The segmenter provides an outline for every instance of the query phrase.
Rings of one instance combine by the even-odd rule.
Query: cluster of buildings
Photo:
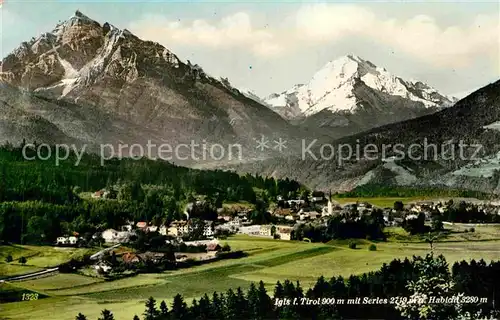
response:
[[[294,227],[287,225],[252,225],[248,226],[240,227],[238,231],[239,234],[244,234],[252,236],[258,236],[262,237],[273,238],[284,240],[292,240],[292,234]]]
[[[192,230],[191,220],[186,221],[182,220],[183,221],[174,221],[167,225],[163,225],[159,226],[151,225],[145,222],[137,222],[135,225],[135,229],[133,224],[128,224],[121,227],[121,230],[109,229],[103,231],[101,235],[106,243],[126,243],[132,236],[136,234],[135,230],[141,230],[145,232],[157,232],[165,236],[170,236],[180,238],[189,234]],[[215,233],[214,232],[213,221],[204,221],[204,225],[203,236],[206,238],[213,238]]]
[[[183,262],[189,259],[203,261],[210,260],[216,258],[218,253],[221,249],[219,241],[215,239],[210,240],[190,241],[183,242],[187,247],[192,246],[206,246],[206,252],[188,253],[190,252],[175,252],[173,256],[170,256],[163,252],[155,252],[151,251],[141,252],[121,251],[118,249],[120,245],[119,244],[107,249],[105,249],[90,258],[95,261],[92,267],[99,274],[109,274],[118,265],[122,265],[126,267],[126,269],[133,269],[141,265],[158,265],[167,262],[172,263]],[[105,259],[106,255],[114,257],[114,262],[111,262],[109,258]]]

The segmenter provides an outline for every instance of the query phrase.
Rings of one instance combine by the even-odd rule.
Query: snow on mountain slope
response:
[[[395,96],[421,104],[424,108],[438,108],[452,105],[457,100],[441,94],[435,89],[419,81],[406,81],[389,73],[386,69],[378,67],[370,62],[353,55],[348,55],[327,63],[324,67],[314,74],[313,78],[306,85],[297,85],[281,94],[273,94],[263,101],[272,106],[279,114],[286,110],[288,114],[310,116],[324,110],[333,112],[342,111],[354,112],[364,99],[356,94],[355,85],[364,85],[384,95]]]

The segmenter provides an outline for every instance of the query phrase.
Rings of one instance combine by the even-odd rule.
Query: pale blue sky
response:
[[[500,17],[499,6],[497,2],[359,2],[330,2],[323,6],[315,2],[211,1],[38,1],[4,0],[1,16],[1,52],[4,57],[22,42],[50,30],[61,20],[67,19],[77,9],[100,23],[108,22],[120,28],[127,28],[140,37],[159,42],[178,54],[181,59],[200,64],[208,72],[217,76],[227,76],[235,86],[251,89],[260,95],[283,91],[297,83],[307,82],[317,70],[329,61],[346,54],[355,54],[405,78],[414,78],[424,81],[448,94],[475,89],[499,78],[500,36],[498,25]],[[192,23],[203,19],[203,23]]]

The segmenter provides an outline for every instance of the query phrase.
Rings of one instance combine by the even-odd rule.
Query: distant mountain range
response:
[[[315,74],[307,84],[299,84],[281,93],[272,94],[262,101],[286,119],[297,120],[303,126],[324,128],[334,136],[352,134],[386,124],[405,120],[432,113],[452,105],[458,100],[440,93],[435,89],[420,81],[415,80],[407,81],[390,73],[384,68],[378,67],[371,62],[354,55],[348,55],[329,62]]]
[[[180,144],[242,145],[244,159],[193,159],[192,150],[184,150],[182,156],[171,161],[190,166],[231,169],[297,179],[313,187],[324,189],[345,190],[369,183],[383,183],[387,185],[434,185],[469,188],[485,191],[499,191],[500,161],[496,159],[500,137],[500,82],[489,85],[458,101],[419,81],[406,81],[371,63],[356,56],[346,56],[328,63],[307,83],[267,98],[260,98],[249,90],[237,90],[225,79],[216,79],[205,73],[201,67],[188,61],[184,62],[171,51],[157,43],[140,39],[127,30],[121,30],[108,23],[101,24],[77,11],[71,18],[57,25],[55,29],[21,45],[3,60],[0,67],[0,142],[18,143],[24,140],[51,143],[87,144],[92,152],[102,144],[169,144],[174,147]],[[317,141],[311,150],[317,154],[325,143],[335,147],[343,143],[355,146],[422,143],[425,138],[438,144],[464,141],[484,145],[483,152],[477,161],[438,158],[426,161],[368,159],[364,157],[346,160],[340,166],[333,160],[301,159],[304,141]],[[277,139],[287,142],[285,148],[275,148]],[[125,147],[124,152],[133,153]]]
[[[471,94],[450,107],[433,114],[376,128],[329,142],[327,150],[341,150],[338,146],[351,146],[351,150],[364,150],[368,145],[370,150],[376,150],[374,154],[366,154],[362,151],[359,158],[354,152],[351,156],[338,152],[331,160],[321,156],[321,147],[325,144],[317,143],[309,149],[316,159],[306,152],[301,155],[277,158],[248,165],[241,165],[236,169],[247,172],[257,172],[278,177],[290,177],[320,189],[340,191],[350,190],[358,186],[373,184],[389,186],[424,186],[447,187],[500,193],[500,80]],[[338,162],[340,157],[347,157],[342,161]],[[400,145],[396,151],[395,145]]]

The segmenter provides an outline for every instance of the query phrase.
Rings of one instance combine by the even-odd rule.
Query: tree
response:
[[[140,318],[136,315],[134,315],[133,320],[140,320]]]
[[[224,311],[223,313],[224,306],[224,302],[222,298],[215,292],[214,291],[212,298],[212,302],[210,310],[210,318],[213,319],[223,319],[224,317]]]
[[[227,290],[226,299],[226,318],[229,319],[235,319],[239,318],[240,314],[240,310],[238,310],[238,299],[236,295],[232,289]]]
[[[428,230],[428,228],[425,224],[425,214],[421,212],[417,215],[407,215],[403,223],[403,228],[412,235],[421,233],[427,230]]]
[[[27,263],[27,258],[23,256],[21,256],[18,261],[19,263],[23,264],[23,265]]]
[[[75,320],[87,320],[87,317],[81,313],[79,313],[75,318]]]
[[[181,320],[188,319],[188,312],[187,305],[184,301],[182,296],[178,293],[174,298],[171,311],[171,319],[174,320]]]
[[[145,320],[154,320],[159,315],[159,311],[156,308],[156,301],[153,297],[149,297],[145,304],[146,308],[145,313],[144,311]]]
[[[415,258],[414,266],[418,276],[417,280],[410,281],[407,286],[412,294],[406,301],[402,300],[397,302],[396,309],[400,311],[402,316],[408,319],[420,319],[424,320],[431,319],[458,319],[459,312],[462,307],[460,302],[455,301],[451,304],[443,303],[433,303],[428,297],[434,297],[445,298],[455,295],[453,288],[455,284],[453,283],[446,259],[441,255],[435,258],[432,253],[423,258]]]
[[[11,256],[10,254],[6,256],[5,261],[7,263],[9,263],[13,261],[13,259],[12,254]]]
[[[251,319],[257,319],[259,316],[259,298],[257,289],[254,283],[252,282],[247,293],[247,297],[250,316]]]
[[[224,252],[227,252],[231,251],[231,248],[229,244],[227,243],[225,243],[222,248],[223,253]]]
[[[267,293],[263,281],[259,281],[259,286],[257,290],[257,294],[259,306],[259,310],[258,317],[261,319],[268,319],[272,317],[273,309],[273,304],[271,299]]]
[[[433,245],[436,240],[438,240],[438,235],[434,234],[431,234],[429,231],[429,234],[425,237],[425,241],[430,244],[430,248],[431,254],[433,251]]]
[[[105,309],[101,311],[101,317],[98,318],[98,320],[114,320],[114,317],[110,310]]]
[[[169,315],[169,311],[166,303],[163,299],[160,304],[160,314],[165,317]]]
[[[402,201],[395,201],[394,204],[394,209],[397,211],[402,211],[404,209],[404,205]]]
[[[433,231],[439,231],[443,230],[444,225],[443,224],[441,216],[434,216],[432,220],[432,225],[431,227]]]

